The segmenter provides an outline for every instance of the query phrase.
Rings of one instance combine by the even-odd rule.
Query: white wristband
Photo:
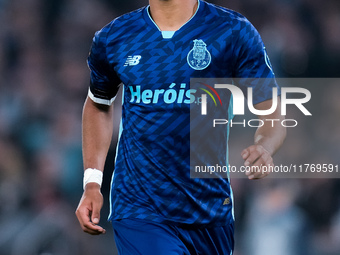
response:
[[[103,172],[97,169],[95,169],[89,168],[84,171],[83,186],[84,191],[87,183],[89,183],[93,182],[99,184],[101,187],[103,178]]]

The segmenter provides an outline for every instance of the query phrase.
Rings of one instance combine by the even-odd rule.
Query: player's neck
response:
[[[149,0],[150,6],[150,14],[154,21],[157,25],[162,31],[176,31],[192,17],[198,8],[198,4],[197,0]]]

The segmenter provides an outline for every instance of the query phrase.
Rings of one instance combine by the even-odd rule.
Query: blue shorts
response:
[[[119,255],[231,255],[234,247],[234,224],[232,223],[226,226],[205,228],[189,227],[181,227],[137,219],[123,219],[112,222],[114,232],[115,240]]]

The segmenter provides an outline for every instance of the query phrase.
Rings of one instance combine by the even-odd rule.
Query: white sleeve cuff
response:
[[[110,106],[113,102],[115,100],[116,96],[109,100],[105,99],[98,98],[94,96],[90,89],[88,91],[88,96],[92,101],[96,103]]]

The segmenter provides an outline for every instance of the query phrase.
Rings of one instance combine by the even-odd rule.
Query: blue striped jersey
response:
[[[118,17],[95,34],[88,62],[91,73],[91,82],[88,96],[95,102],[108,105],[112,103],[121,84],[123,84],[123,98],[121,126],[110,197],[111,209],[109,220],[115,220],[125,218],[136,218],[172,224],[225,225],[233,220],[233,201],[231,188],[228,178],[190,178],[190,105],[196,104],[195,90],[190,88],[190,78],[244,78],[252,77],[261,78],[274,78],[260,35],[248,20],[236,12],[199,0],[196,14],[177,31],[161,31],[151,17],[148,6]],[[271,98],[275,82],[264,85],[253,84],[254,90],[254,104]],[[218,152],[220,164],[227,165],[227,146],[223,145]],[[226,93],[222,98],[227,116],[231,97]],[[205,150],[215,150],[214,143],[209,143]],[[229,132],[226,128],[223,139],[227,142]],[[241,82],[237,85],[244,91],[247,86]],[[204,165],[205,156],[199,158]]]

